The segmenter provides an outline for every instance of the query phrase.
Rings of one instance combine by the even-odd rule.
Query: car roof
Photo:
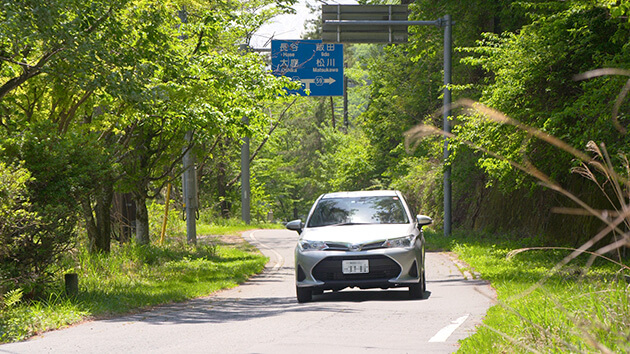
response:
[[[372,190],[368,191],[357,191],[339,192],[329,193],[322,195],[321,199],[340,198],[366,197],[377,196],[398,196],[400,192],[393,190]]]

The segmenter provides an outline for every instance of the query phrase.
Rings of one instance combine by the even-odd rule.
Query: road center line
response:
[[[467,314],[451,322],[451,324],[443,328],[434,335],[428,342],[445,342],[452,334],[457,328],[463,324],[470,315],[471,314]]]
[[[259,232],[258,231],[257,229],[249,234],[250,238],[257,244],[261,247],[262,247],[270,251],[275,255],[276,259],[276,264],[273,266],[272,271],[278,271],[284,264],[284,258],[275,250],[261,242],[255,237],[255,233]]]

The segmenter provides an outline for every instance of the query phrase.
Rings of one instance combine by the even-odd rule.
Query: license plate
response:
[[[352,274],[369,273],[369,260],[342,260],[342,270],[343,274]]]

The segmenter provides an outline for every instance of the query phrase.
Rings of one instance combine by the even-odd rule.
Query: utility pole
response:
[[[187,242],[190,244],[196,244],[196,217],[198,205],[197,200],[196,172],[194,158],[192,153],[193,139],[193,131],[188,131],[185,136],[185,140],[189,143],[184,148],[183,166],[184,172],[182,176],[183,180],[183,191],[185,207],[185,217],[187,232]]]
[[[242,138],[241,153],[241,217],[242,221],[249,225],[251,222],[251,196],[250,173],[250,139],[247,135]],[[246,54],[248,52],[269,52],[271,49],[261,48],[251,48],[248,44],[243,44],[238,48],[242,54]],[[243,125],[248,126],[249,120],[247,116],[242,118]]]
[[[241,153],[241,209],[242,219],[246,224],[250,224],[251,220],[251,198],[250,175],[250,140],[248,136],[244,136],[242,140]],[[248,126],[248,117],[246,116],[242,118],[244,125]]]
[[[250,139],[247,135],[242,138],[241,153],[241,213],[242,221],[247,224],[251,224],[251,196],[250,173]],[[249,52],[270,52],[272,49],[264,48],[252,48],[247,44],[241,44],[239,48],[242,54]],[[246,116],[242,118],[243,125],[247,126],[249,125],[249,120]]]
[[[196,244],[196,220],[198,208],[196,170],[194,156],[192,153],[192,149],[194,145],[193,138],[193,131],[187,131],[185,135],[186,146],[184,146],[183,167],[184,171],[182,177],[183,197],[185,210],[184,217],[186,222],[187,236],[187,242],[190,244]],[[187,23],[187,11],[185,5],[181,9],[176,12],[182,23]],[[179,39],[185,39],[186,35],[181,35]]]

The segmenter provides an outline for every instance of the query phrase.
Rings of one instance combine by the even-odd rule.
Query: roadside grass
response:
[[[142,310],[152,306],[206,296],[220,289],[232,288],[245,281],[251,276],[262,271],[268,259],[251,246],[223,244],[212,237],[200,238],[197,246],[186,245],[185,238],[178,235],[169,237],[165,245],[154,244],[142,246],[134,244],[119,245],[113,242],[111,254],[107,255],[100,254],[90,255],[85,251],[86,247],[81,246],[60,265],[55,273],[56,283],[49,291],[47,299],[27,299],[22,295],[0,298],[0,343],[23,340],[40,333],[92,318],[102,318]],[[221,235],[225,232],[235,235],[242,231],[266,226],[232,223],[232,225],[216,225],[200,224],[198,235]],[[77,273],[79,278],[79,294],[70,298],[64,294],[63,275],[69,272]]]
[[[541,245],[542,241],[537,239],[455,232],[449,240],[438,234],[427,233],[428,249],[453,251],[471,267],[471,274],[478,273],[496,289],[499,303],[490,309],[477,333],[462,341],[459,353],[487,353],[526,352],[555,353],[561,352],[582,353],[598,352],[611,353],[630,352],[630,287],[628,281],[629,269],[602,258],[595,259],[592,265],[588,266],[590,255],[581,255],[564,267],[553,268],[572,251],[547,248],[530,250],[511,255],[510,251]]]
[[[281,224],[273,223],[259,223],[254,226],[245,224],[239,220],[228,219],[230,220],[223,221],[219,223],[206,224],[204,223],[198,226],[198,233],[204,235],[238,235],[243,232],[249,230],[253,228],[260,229],[282,229],[285,227]]]

